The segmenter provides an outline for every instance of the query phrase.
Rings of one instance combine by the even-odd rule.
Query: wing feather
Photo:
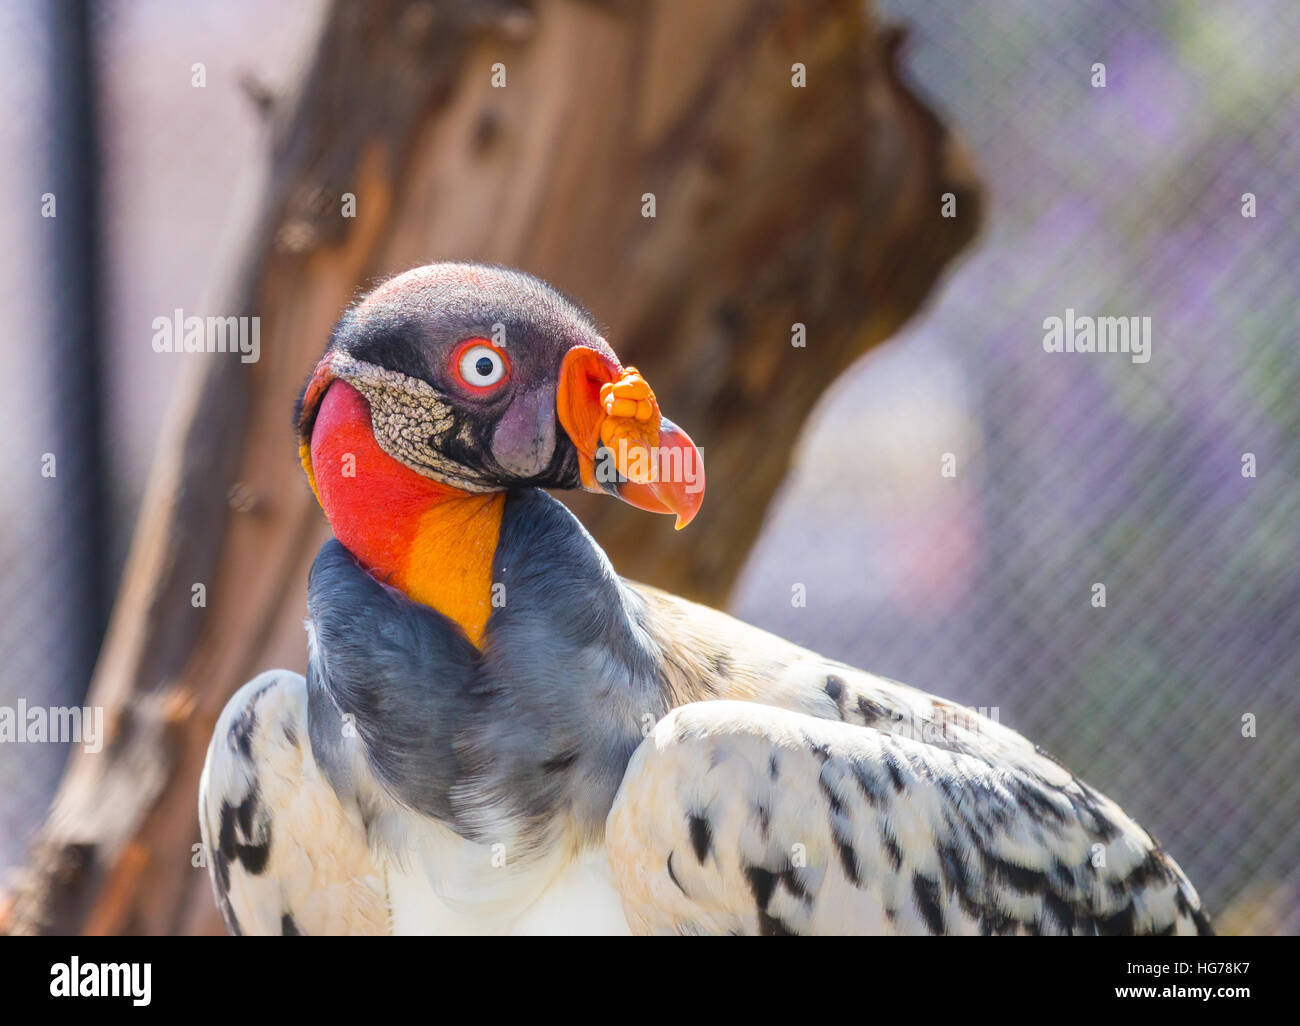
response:
[[[308,730],[306,683],[299,674],[280,670],[265,672],[242,687],[229,701],[217,724],[201,778],[199,804],[200,827],[215,896],[228,931],[235,934],[387,934],[389,915],[384,874],[372,859],[362,818],[355,804],[343,804],[314,761]]]
[[[663,718],[634,754],[607,822],[606,841],[616,885],[633,931],[645,933],[834,934],[1193,933],[1209,930],[1195,892],[1171,858],[1114,804],[1029,747],[1014,764],[988,755],[968,736],[957,750],[876,729],[749,702],[713,701],[682,705]],[[1007,744],[1001,733],[987,753]]]

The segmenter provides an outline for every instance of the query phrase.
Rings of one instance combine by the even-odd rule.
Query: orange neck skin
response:
[[[476,647],[480,642],[491,610],[492,568],[505,500],[505,493],[468,493],[422,476],[386,454],[374,440],[368,403],[350,384],[338,379],[330,385],[320,405],[311,438],[310,459],[316,493],[338,540],[376,577],[459,624]]]

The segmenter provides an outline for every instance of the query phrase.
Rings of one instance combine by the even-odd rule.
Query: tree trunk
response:
[[[710,496],[689,531],[589,495],[572,503],[623,573],[715,604],[725,600],[812,404],[839,372],[909,317],[978,226],[979,190],[958,143],[900,80],[894,63],[899,36],[876,28],[861,0],[598,3],[544,0],[531,9],[503,3],[335,3],[296,98],[270,111],[275,141],[257,209],[249,212],[244,259],[210,313],[261,317],[261,360],[199,357],[163,431],[136,538],[88,701],[105,707],[109,741],[99,755],[75,754],[4,919],[11,932],[216,932],[219,928],[198,846],[196,787],[212,726],[229,695],[256,671],[275,666],[304,669],[305,575],[328,529],[299,471],[289,418],[296,392],[322,351],[335,318],[367,282],[436,258],[471,258],[519,266],[552,282],[596,313],[620,357],[644,369],[667,411],[704,449]],[[957,217],[941,217],[942,194],[954,194]],[[795,324],[805,325],[806,346],[791,345]],[[206,606],[194,606],[195,584],[206,586]],[[355,217],[343,216],[348,193],[355,197]],[[801,63],[807,85],[792,84]]]

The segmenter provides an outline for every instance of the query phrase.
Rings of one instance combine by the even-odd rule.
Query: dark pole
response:
[[[79,702],[88,683],[107,622],[108,598],[107,564],[109,503],[106,489],[99,256],[100,249],[99,200],[100,161],[97,144],[95,89],[96,76],[90,4],[81,0],[54,0],[49,9],[51,46],[46,89],[51,113],[47,172],[57,201],[57,216],[50,224],[51,262],[57,279],[47,283],[53,330],[49,339],[53,406],[60,497],[59,510],[51,529],[56,535],[62,600],[68,604],[65,687],[72,702]]]

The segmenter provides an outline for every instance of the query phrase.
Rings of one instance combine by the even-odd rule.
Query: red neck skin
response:
[[[349,384],[338,379],[330,385],[318,409],[311,440],[311,462],[317,493],[336,537],[377,578],[456,621],[474,643],[478,644],[491,609],[491,570],[504,502],[504,493],[469,493],[424,477],[385,453],[374,439],[368,401]]]

